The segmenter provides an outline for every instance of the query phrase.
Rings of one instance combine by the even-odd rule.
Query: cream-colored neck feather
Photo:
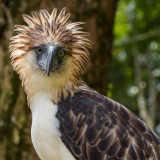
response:
[[[19,70],[20,77],[22,80],[22,84],[24,85],[28,100],[29,105],[32,98],[36,93],[41,92],[48,92],[53,96],[52,101],[55,103],[57,103],[60,99],[63,95],[63,97],[67,97],[68,93],[73,94],[74,91],[77,90],[78,86],[82,83],[80,79],[77,75],[74,74],[74,68],[75,70],[71,57],[66,57],[66,61],[65,65],[57,71],[50,74],[52,75],[48,76],[47,75],[46,71],[43,71],[37,67],[39,66],[34,64],[36,64],[36,60],[33,55],[34,55],[33,52],[34,51],[30,52],[23,58],[25,60],[21,63],[22,65]]]

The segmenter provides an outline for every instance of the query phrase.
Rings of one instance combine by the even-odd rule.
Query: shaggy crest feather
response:
[[[69,50],[69,54],[73,56],[75,59],[76,63],[81,71],[84,70],[86,64],[87,64],[89,60],[89,56],[88,49],[86,48],[91,48],[91,44],[92,44],[90,40],[86,38],[89,34],[89,33],[82,31],[79,30],[82,29],[78,26],[84,23],[78,22],[72,23],[68,20],[70,16],[70,13],[69,13],[65,15],[66,8],[63,8],[59,14],[58,16],[57,14],[57,10],[55,7],[50,15],[47,10],[41,10],[38,12],[33,12],[31,13],[32,17],[28,15],[23,14],[23,18],[24,20],[28,25],[29,26],[20,25],[16,25],[15,28],[15,32],[16,30],[19,34],[11,38],[10,47],[11,57],[13,66],[16,71],[17,65],[16,61],[23,57],[27,52],[31,50],[36,46],[40,44],[46,44],[44,43],[57,45],[65,47]]]

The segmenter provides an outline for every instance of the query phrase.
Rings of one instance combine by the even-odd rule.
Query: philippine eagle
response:
[[[29,104],[32,114],[32,119],[31,136],[34,147],[41,160],[146,160],[151,159],[156,160],[160,160],[160,140],[156,134],[141,120],[129,110],[120,104],[98,93],[86,85],[82,80],[80,75],[85,69],[89,61],[89,53],[88,48],[91,48],[92,42],[87,38],[89,34],[81,30],[82,29],[79,25],[84,23],[78,22],[74,22],[68,21],[70,14],[65,14],[65,9],[64,7],[58,15],[55,7],[50,15],[45,9],[38,12],[32,12],[30,16],[24,14],[23,19],[29,25],[16,25],[17,35],[11,38],[10,47],[11,57],[11,61],[13,68],[19,75],[26,92]]]

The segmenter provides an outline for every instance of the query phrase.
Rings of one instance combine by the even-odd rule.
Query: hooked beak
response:
[[[47,58],[47,60],[46,67],[48,77],[50,75],[51,65],[52,67],[53,55],[54,53],[53,52],[49,52]]]
[[[50,72],[53,64],[55,67],[57,63],[56,58],[56,53],[59,47],[55,46],[50,46],[48,50],[47,58],[46,61],[47,59],[46,65],[46,69],[48,77],[50,74]]]

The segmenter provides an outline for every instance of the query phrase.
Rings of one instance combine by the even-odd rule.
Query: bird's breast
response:
[[[58,110],[58,106],[55,104],[53,104],[49,97],[50,97],[48,94],[40,93],[37,95],[35,95],[33,100],[32,101],[31,105],[32,117],[32,121],[31,136],[34,147],[37,153],[42,160],[70,160],[74,159],[61,140],[61,137],[59,129],[59,124],[60,126],[58,119],[56,118],[56,114]]]

